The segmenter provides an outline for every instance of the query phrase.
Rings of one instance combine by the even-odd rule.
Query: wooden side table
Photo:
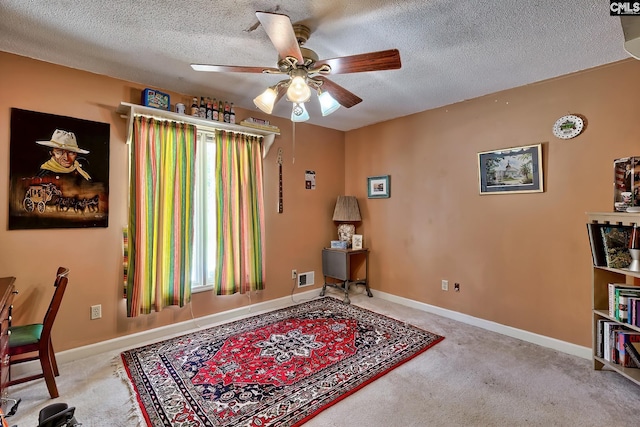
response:
[[[365,285],[368,297],[373,297],[369,287],[368,279],[369,261],[369,249],[367,248],[352,250],[354,249],[340,249],[324,248],[322,251],[322,266],[324,278],[324,283],[320,296],[324,296],[327,286],[335,287],[339,289],[343,289],[345,294],[343,302],[349,305],[350,301],[348,293],[350,284],[361,285]],[[352,281],[350,277],[351,267],[351,257],[357,255],[364,255],[365,261],[366,274],[365,278]],[[327,278],[332,278],[342,281],[337,283],[327,283]]]

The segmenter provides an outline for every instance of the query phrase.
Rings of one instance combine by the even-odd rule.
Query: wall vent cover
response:
[[[313,272],[300,273],[298,276],[298,287],[300,287],[309,286],[314,284],[314,272],[312,271]]]

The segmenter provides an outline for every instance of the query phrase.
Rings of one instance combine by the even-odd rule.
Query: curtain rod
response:
[[[225,131],[253,137],[257,137],[262,139],[262,157],[266,158],[275,139],[275,134],[273,133],[266,135],[257,134],[248,132],[229,130],[218,128],[214,126],[205,125],[201,126],[194,124],[197,130],[201,130],[207,132]],[[127,144],[130,144],[133,133],[133,119],[135,116],[139,116],[158,120],[169,121],[176,123],[189,123],[187,122],[152,114],[136,112],[132,109],[130,110],[129,129],[129,134],[127,140]]]
[[[231,130],[219,128],[214,125],[203,125],[193,124],[199,130],[207,131],[212,132],[219,131],[223,131],[241,134],[244,135],[253,136],[261,138],[265,138],[265,135],[256,134],[254,133],[237,130]],[[151,118],[156,120],[167,121],[177,123],[189,123],[186,121],[181,121],[156,115],[145,113],[134,112],[132,116],[139,116],[147,118]]]

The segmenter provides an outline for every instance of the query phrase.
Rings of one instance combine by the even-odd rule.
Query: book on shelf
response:
[[[629,343],[637,348],[640,348],[640,332],[634,331],[624,330],[620,330],[615,332],[617,340],[616,344],[617,354],[618,356],[617,361],[621,366],[626,367],[633,367],[633,365],[627,351],[626,352],[625,344]]]
[[[618,308],[619,292],[623,290],[631,292],[638,292],[640,296],[640,287],[623,283],[608,283],[608,311],[610,317],[618,319]]]
[[[615,336],[615,331],[623,328],[623,326],[617,322],[613,321],[605,321],[603,329],[603,357],[606,361],[613,362],[617,362],[617,356]]]
[[[627,301],[628,317],[627,323],[631,325],[635,325],[635,316],[636,318],[635,311],[636,307],[638,298],[640,298],[637,296],[630,296]]]
[[[629,298],[636,297],[640,297],[640,291],[634,291],[623,289],[616,289],[616,300],[615,304],[616,308],[616,314],[615,318],[621,322],[629,324]]]
[[[597,320],[596,342],[595,355],[598,357],[603,358],[604,350],[604,342],[603,338],[604,332],[604,323],[609,321],[605,319],[601,318]]]
[[[603,224],[589,223],[585,225],[587,225],[588,234],[592,256],[592,261],[594,266],[607,266],[603,243],[602,236],[600,229]]]
[[[639,368],[640,368],[640,353],[638,349],[636,344],[630,342],[626,342],[624,345],[625,352],[628,354],[630,360],[634,366],[632,367]]]
[[[605,257],[607,267],[619,269],[626,268],[631,264],[631,256],[628,248],[628,244],[630,236],[630,227],[624,226],[604,225],[600,227],[602,238]]]
[[[249,127],[259,129],[276,132],[280,133],[280,129],[277,126],[268,124],[263,124],[245,120],[240,121],[240,125],[247,127]]]
[[[270,121],[269,120],[252,117],[247,117],[249,118],[244,119],[245,122],[257,124],[266,125],[270,125]]]

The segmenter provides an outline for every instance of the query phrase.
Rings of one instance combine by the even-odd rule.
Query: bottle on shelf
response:
[[[217,121],[219,120],[218,113],[218,103],[216,99],[217,98],[214,98],[212,104],[212,120]]]
[[[221,122],[225,121],[224,120],[224,105],[222,100],[220,100],[218,106],[218,110],[219,116],[218,120]]]
[[[204,97],[200,97],[199,116],[199,117],[204,118],[206,118],[206,106],[205,99]]]
[[[234,105],[232,102],[230,105],[230,118],[229,123],[234,124],[236,123],[236,121]]]
[[[224,115],[224,122],[229,123],[230,121],[230,107],[228,102],[226,101],[225,100]]]
[[[191,106],[191,115],[197,117],[199,117],[199,109],[197,97],[193,97],[192,103]]]
[[[212,101],[210,97],[207,97],[206,100],[206,117],[208,120],[212,120]]]

